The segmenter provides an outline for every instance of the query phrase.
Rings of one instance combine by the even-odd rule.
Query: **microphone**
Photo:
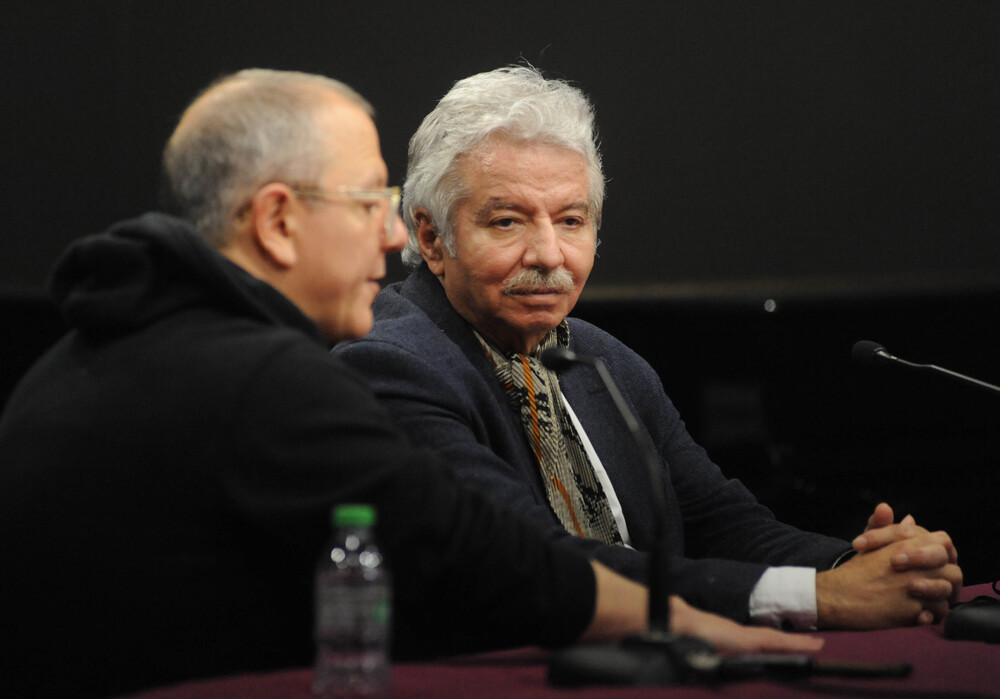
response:
[[[583,357],[565,347],[557,346],[544,350],[541,354],[540,358],[543,365],[552,371],[559,372],[578,362],[585,363],[589,363],[590,357]]]
[[[885,361],[890,362],[898,359],[887,352],[881,344],[868,340],[859,340],[853,346],[851,352],[852,359],[856,362],[864,364],[874,364],[880,361]]]
[[[913,369],[926,370],[942,374],[985,390],[995,393],[1000,394],[1000,387],[932,364],[924,364],[914,363],[900,358],[891,354],[880,344],[869,340],[860,340],[853,345],[851,352],[852,359],[859,363],[867,364],[894,363]]]
[[[1000,643],[1000,606],[995,598],[982,597],[969,601],[955,604],[945,617],[943,625],[945,638],[957,640],[973,640]],[[890,354],[878,343],[868,340],[861,340],[854,344],[851,351],[852,357],[858,363],[896,363],[910,368],[927,370],[943,374],[950,377],[996,394],[1000,394],[1000,387],[935,365],[913,363]]]
[[[649,481],[653,507],[654,527],[654,550],[650,552],[649,579],[649,628],[652,635],[669,634],[669,549],[666,543],[667,515],[657,452],[648,433],[640,425],[610,375],[603,361],[599,358],[578,354],[564,347],[558,346],[543,351],[540,358],[543,365],[551,370],[558,372],[578,363],[591,366],[597,373],[613,401],[643,459]]]
[[[648,579],[649,597],[647,634],[625,639],[620,646],[596,645],[578,646],[558,653],[550,663],[548,677],[552,684],[564,686],[601,685],[673,685],[716,670],[719,666],[719,658],[712,647],[700,639],[670,633],[669,585],[669,551],[666,534],[667,512],[657,454],[649,434],[642,429],[601,359],[575,353],[565,347],[554,347],[543,351],[540,358],[545,367],[558,372],[576,364],[588,365],[596,371],[625,423],[647,469],[653,506],[654,526],[654,543],[650,555]]]

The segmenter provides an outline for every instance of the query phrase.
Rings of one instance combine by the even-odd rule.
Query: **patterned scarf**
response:
[[[544,367],[539,358],[543,350],[556,345],[568,346],[569,328],[565,320],[549,333],[530,355],[503,352],[474,331],[477,338],[494,367],[494,371],[523,427],[537,459],[550,506],[566,529],[582,537],[597,539],[613,544],[622,544],[622,539],[605,494],[595,473],[578,434],[562,402],[556,373]]]

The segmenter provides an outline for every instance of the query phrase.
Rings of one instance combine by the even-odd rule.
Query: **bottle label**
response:
[[[390,590],[388,584],[368,581],[359,583],[329,580],[323,580],[321,576],[317,591],[316,639],[363,648],[387,643],[390,625]]]

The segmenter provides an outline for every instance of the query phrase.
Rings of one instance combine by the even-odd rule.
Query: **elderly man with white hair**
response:
[[[548,80],[533,68],[515,66],[476,75],[457,82],[425,119],[411,140],[402,209],[410,234],[403,260],[415,268],[406,280],[383,290],[376,301],[374,331],[360,341],[340,344],[334,353],[361,371],[411,440],[441,452],[462,478],[561,542],[645,583],[655,534],[647,471],[609,394],[586,366],[574,366],[557,375],[538,360],[542,350],[556,345],[602,359],[657,449],[672,559],[669,586],[691,604],[743,621],[786,626],[870,628],[932,622],[941,617],[962,586],[955,550],[946,533],[924,531],[909,516],[896,524],[888,504],[877,507],[865,532],[852,544],[782,524],[737,481],[727,478],[690,436],[650,365],[610,335],[569,315],[592,271],[603,204],[604,182],[590,102],[580,90],[560,80]]]

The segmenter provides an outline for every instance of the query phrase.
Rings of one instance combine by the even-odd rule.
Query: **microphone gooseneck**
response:
[[[851,352],[852,359],[857,362],[865,364],[886,363],[898,364],[912,369],[925,370],[944,375],[949,377],[991,392],[1000,395],[1000,387],[932,364],[920,364],[905,360],[891,354],[880,344],[870,340],[860,340],[853,345]]]
[[[562,686],[579,686],[596,684],[671,685],[691,681],[718,671],[720,660],[712,647],[698,638],[670,633],[669,551],[666,528],[667,514],[658,457],[650,436],[640,425],[600,358],[578,354],[564,347],[553,347],[542,352],[540,359],[545,368],[558,372],[577,364],[592,367],[599,376],[627,427],[647,469],[654,516],[654,542],[649,554],[648,586],[649,590],[648,630],[646,634],[625,639],[619,646],[578,646],[556,654],[549,666],[549,682]]]
[[[559,372],[575,364],[583,364],[594,368],[612,399],[618,412],[624,421],[646,467],[653,507],[654,525],[654,547],[650,553],[649,578],[649,629],[651,634],[669,634],[669,552],[666,527],[667,518],[666,505],[657,453],[649,435],[640,425],[610,375],[604,363],[600,358],[577,354],[565,347],[557,346],[543,351],[540,358],[543,365],[551,370]]]

